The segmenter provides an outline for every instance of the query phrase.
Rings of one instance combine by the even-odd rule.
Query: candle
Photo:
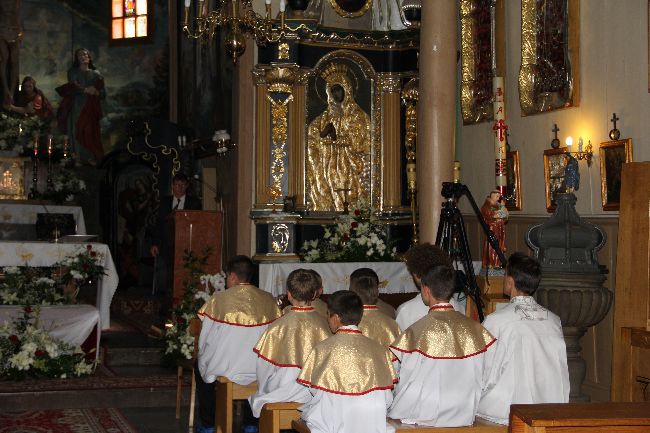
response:
[[[184,20],[183,22],[185,27],[187,28],[189,26],[189,22],[190,10],[191,0],[185,0]]]
[[[51,157],[52,155],[52,135],[48,135],[48,143],[47,147],[48,153],[48,157]]]
[[[583,141],[582,137],[579,137],[578,142],[578,151],[581,152],[583,151]]]
[[[186,146],[186,137],[184,134],[182,137],[182,147],[185,148]]]
[[[68,156],[68,145],[69,147],[68,136],[66,135],[64,135],[63,152],[63,156],[65,160]]]
[[[568,136],[565,141],[567,149],[567,151],[571,152],[571,147],[573,144],[573,138],[570,136]]]
[[[267,5],[271,5],[271,0],[265,0],[265,4]]]
[[[185,4],[184,2],[185,8],[189,8],[191,4],[191,0],[185,0]]]
[[[284,13],[286,8],[286,4],[285,0],[280,0],[280,12],[283,13]]]
[[[34,137],[34,157],[36,157],[38,156],[39,146],[39,138],[36,134]]]
[[[493,89],[494,101],[493,105],[494,115],[494,124],[493,128],[495,136],[494,144],[495,158],[495,181],[496,189],[500,192],[502,196],[506,195],[507,182],[506,173],[506,133],[508,128],[505,122],[504,87],[504,81],[503,77],[495,77],[493,79]]]
[[[192,249],[192,241],[193,225],[194,224],[190,223],[189,228],[189,250],[191,253]]]

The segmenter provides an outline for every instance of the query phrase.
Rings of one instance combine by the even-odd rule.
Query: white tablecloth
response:
[[[355,270],[361,268],[372,268],[377,274],[380,281],[380,293],[410,293],[418,291],[411,276],[407,270],[405,263],[401,262],[316,263],[294,263],[282,263],[260,264],[259,275],[259,284],[260,288],[277,296],[286,292],[286,279],[292,271],[299,268],[316,270],[323,280],[324,293],[328,294],[336,291],[349,289],[349,276]],[[473,262],[475,274],[480,270],[481,262]]]
[[[0,203],[0,222],[7,224],[28,224],[32,225],[36,223],[38,213],[55,213],[72,214],[75,220],[77,228],[76,234],[84,235],[87,234],[82,208],[78,206],[52,205],[12,203]]]
[[[0,246],[0,267],[11,266],[25,266],[44,267],[51,266],[67,256],[76,254],[81,249],[86,248],[86,243],[81,244],[42,242],[21,242],[1,241]],[[106,244],[94,243],[90,242],[93,248],[102,258],[100,265],[104,266],[105,275],[101,277],[98,284],[97,307],[100,313],[101,329],[108,329],[110,325],[110,305],[119,281],[118,274],[109,249]]]
[[[95,326],[99,324],[100,317],[99,312],[95,307],[88,305],[59,305],[55,306],[41,306],[39,321],[40,328],[46,331],[53,337],[63,341],[71,345],[81,345],[89,337]],[[11,322],[22,314],[23,306],[0,306],[0,324],[7,322]],[[96,340],[97,342],[95,356],[98,357],[100,336],[100,328],[98,325],[96,329],[97,336]]]

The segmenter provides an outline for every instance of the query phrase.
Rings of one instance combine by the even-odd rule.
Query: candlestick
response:
[[[68,148],[69,144],[68,137],[67,135],[64,135],[63,152],[63,158],[66,159],[68,158]]]
[[[39,145],[39,139],[38,135],[35,135],[34,138],[34,156],[35,158],[38,157]]]
[[[189,26],[189,20],[190,12],[191,0],[185,0],[184,20],[183,22],[185,27]]]
[[[48,157],[51,158],[52,154],[52,148],[53,150],[52,143],[52,135],[48,135],[48,146],[47,144]]]

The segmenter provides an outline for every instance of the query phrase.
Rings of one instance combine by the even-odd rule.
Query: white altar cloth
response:
[[[81,249],[86,248],[87,243],[70,243],[36,242],[0,241],[0,267],[13,266],[21,266],[48,267],[60,261],[67,256],[76,254]],[[97,307],[100,313],[101,329],[108,329],[110,325],[110,307],[113,296],[117,288],[119,280],[118,274],[109,249],[106,244],[96,243],[90,243],[92,247],[103,259],[100,264],[104,267],[105,275],[98,280]]]
[[[27,224],[32,225],[36,223],[37,219],[37,214],[42,213],[53,213],[72,214],[76,223],[76,234],[84,235],[87,234],[82,208],[78,206],[54,205],[48,205],[29,203],[0,203],[0,222],[7,224]]]
[[[95,307],[88,305],[52,305],[50,306],[40,306],[41,310],[39,318],[39,327],[47,332],[53,337],[71,345],[81,345],[90,335],[93,329],[97,329],[95,358],[99,352],[99,344],[101,331],[98,325],[100,320],[99,311]],[[0,324],[7,322],[11,322],[23,314],[23,306],[14,306],[0,305]]]

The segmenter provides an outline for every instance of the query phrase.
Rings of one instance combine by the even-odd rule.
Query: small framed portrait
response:
[[[622,164],[633,161],[633,154],[632,139],[628,138],[623,140],[610,141],[601,143],[599,151],[600,160],[601,188],[602,208],[607,211],[619,210],[620,205],[621,179]]]
[[[545,188],[546,207],[548,212],[554,212],[556,207],[555,200],[554,201],[555,194],[563,188],[566,163],[566,159],[564,155],[567,151],[566,147],[553,149],[548,149],[544,151],[544,166]]]
[[[371,0],[329,0],[330,4],[335,11],[340,15],[347,18],[351,18],[358,17],[363,15],[369,10],[372,5],[373,1]]]
[[[506,167],[507,189],[507,194],[505,198],[507,210],[522,210],[522,201],[520,177],[519,151],[511,151],[506,153]]]

